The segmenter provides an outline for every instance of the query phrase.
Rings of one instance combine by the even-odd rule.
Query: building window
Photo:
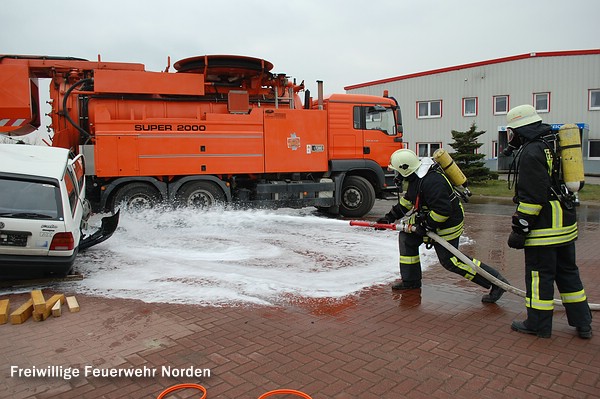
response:
[[[600,110],[600,89],[591,89],[593,90],[589,90],[589,109],[590,111],[595,110]]]
[[[434,101],[429,101],[417,102],[417,119],[434,118],[441,118],[442,104],[441,100],[436,100]]]
[[[588,149],[588,159],[599,160],[600,160],[600,140],[589,140],[588,143],[589,144]]]
[[[494,115],[498,115],[507,114],[508,110],[509,102],[509,97],[506,95],[497,95],[499,96],[494,96],[493,99],[494,104],[493,105]]]
[[[498,142],[497,140],[493,140],[492,143],[492,159],[497,159],[498,157]]]
[[[542,92],[544,93],[534,93],[534,100],[535,108],[537,112],[545,113],[550,111],[550,93],[546,92]]]
[[[436,150],[440,148],[441,148],[441,143],[418,143],[417,146],[417,155],[420,157],[431,157]]]
[[[463,116],[467,117],[468,116],[476,116],[477,114],[477,97],[472,97],[468,98],[463,98]]]

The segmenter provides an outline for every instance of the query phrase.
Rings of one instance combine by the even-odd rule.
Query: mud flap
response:
[[[90,235],[87,235],[81,238],[79,245],[79,250],[81,251],[98,244],[110,238],[115,231],[118,225],[119,219],[119,215],[120,209],[116,213],[111,216],[103,217],[101,221],[101,226],[99,230]]]

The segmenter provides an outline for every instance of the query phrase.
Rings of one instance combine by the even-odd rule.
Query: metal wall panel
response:
[[[415,150],[417,142],[442,142],[442,146],[452,152],[450,145],[452,130],[465,131],[475,122],[478,131],[487,131],[479,139],[483,144],[479,151],[486,154],[487,166],[496,171],[497,163],[491,158],[493,141],[498,139],[498,129],[506,124],[505,115],[493,115],[493,95],[509,95],[509,109],[520,104],[533,104],[535,92],[550,92],[550,112],[540,114],[545,123],[553,124],[572,123],[584,123],[590,127],[586,139],[600,140],[600,111],[588,111],[589,89],[600,89],[600,54],[563,55],[535,57],[497,62],[483,62],[473,66],[447,68],[443,72],[431,74],[425,72],[414,77],[391,79],[385,83],[369,85],[349,90],[348,93],[361,93],[379,95],[385,90],[399,101],[402,111],[405,142],[409,142],[409,148]],[[416,101],[442,100],[442,118],[417,119]],[[462,100],[466,97],[476,97],[478,101],[477,116],[462,117]],[[600,173],[600,161],[586,161],[586,173]]]

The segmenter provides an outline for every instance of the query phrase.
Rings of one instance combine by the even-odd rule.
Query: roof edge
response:
[[[482,61],[458,65],[420,72],[388,78],[351,85],[344,87],[344,90],[350,90],[365,87],[413,78],[448,72],[469,68],[525,59],[532,58],[567,56],[592,55],[600,54],[600,49],[590,49],[588,50],[573,50],[561,51],[539,52],[534,52]]]

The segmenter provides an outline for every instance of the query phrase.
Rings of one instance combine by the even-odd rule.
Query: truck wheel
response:
[[[137,183],[131,183],[119,188],[114,197],[112,210],[114,210],[120,207],[128,211],[139,211],[153,207],[160,201],[160,194],[155,188],[145,183],[135,182]]]
[[[346,217],[361,217],[367,214],[373,207],[375,200],[375,191],[374,189],[367,179],[359,176],[350,176],[345,178],[343,182],[340,209],[340,214]]]
[[[207,209],[214,206],[218,203],[225,202],[225,195],[221,189],[211,182],[203,181],[195,181],[184,184],[178,192],[177,197],[177,203],[181,206],[199,209]]]

